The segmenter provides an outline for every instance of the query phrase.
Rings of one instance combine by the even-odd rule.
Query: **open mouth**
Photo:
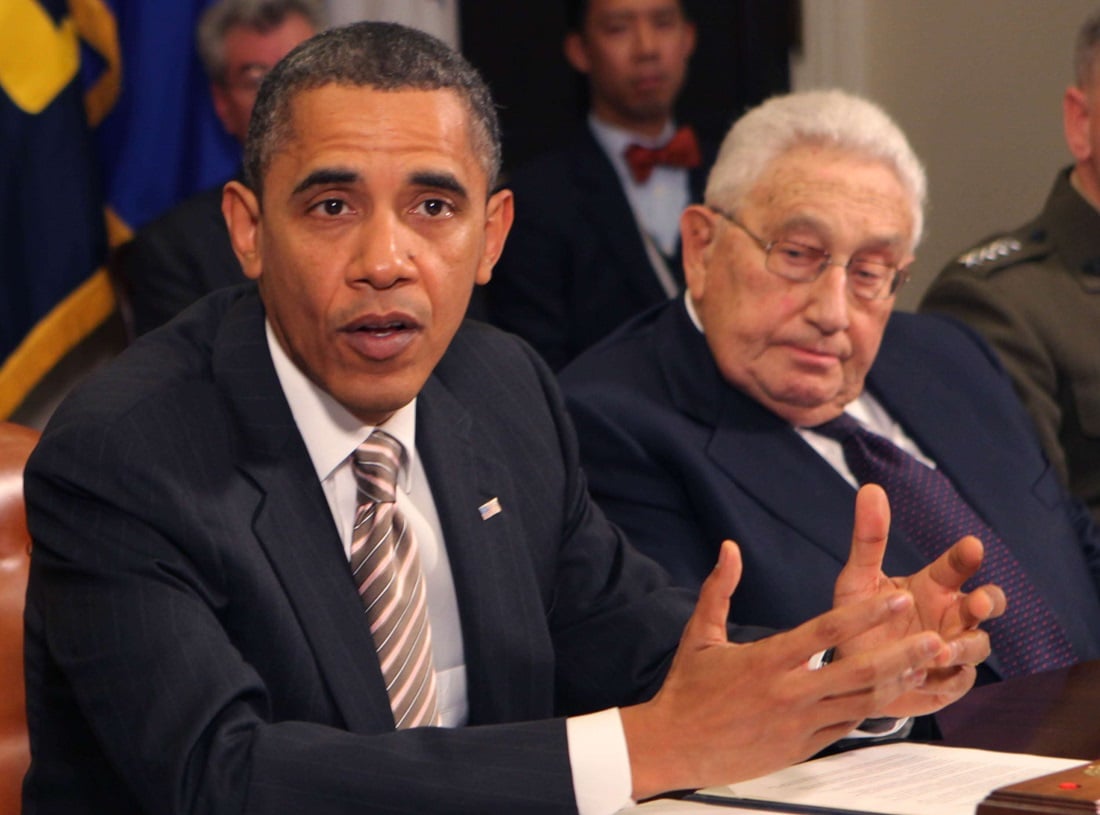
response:
[[[349,324],[343,331],[354,349],[363,356],[374,361],[384,361],[396,357],[411,344],[420,331],[419,323],[410,317],[402,315],[393,316],[389,315],[381,317],[367,317]]]
[[[405,320],[391,320],[380,322],[367,322],[354,328],[353,331],[368,333],[378,336],[388,336],[397,332],[408,330],[410,326]]]

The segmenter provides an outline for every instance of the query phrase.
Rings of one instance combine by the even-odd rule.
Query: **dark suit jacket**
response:
[[[612,165],[586,123],[568,144],[519,169],[507,184],[515,193],[516,219],[490,283],[484,288],[490,321],[527,339],[556,370],[632,316],[668,298],[651,265],[631,208]],[[692,201],[702,200],[706,177],[717,149],[703,144],[704,162],[690,173]],[[678,257],[669,262],[673,275],[682,275]]]
[[[565,369],[560,379],[575,422],[593,497],[639,548],[664,564],[682,585],[697,587],[710,569],[720,541],[732,537],[742,548],[745,575],[732,600],[732,619],[777,627],[792,626],[831,607],[833,584],[850,546],[854,489],[784,421],[723,380],[681,300],[646,314]],[[1012,549],[1066,629],[1080,659],[1100,658],[1100,549],[1085,509],[1068,496],[1040,449],[1033,428],[992,352],[971,331],[947,319],[894,313],[866,385]],[[898,533],[891,536],[884,563],[888,575],[909,575],[924,564],[915,546]]]
[[[188,198],[138,231],[132,241],[120,248],[113,263],[129,292],[134,319],[135,333],[142,334],[166,322],[208,292],[243,282],[245,278],[231,245],[221,209],[222,184]]]
[[[470,728],[392,732],[393,722],[368,628],[329,509],[274,372],[264,336],[262,306],[251,286],[214,293],[169,326],[146,336],[69,398],[54,415],[26,471],[26,498],[35,550],[26,611],[26,668],[32,764],[25,786],[25,813],[135,812],[304,813],[573,812],[575,804],[561,716],[643,699],[654,691],[692,607],[692,593],[668,588],[665,572],[632,550],[589,500],[576,459],[575,441],[552,377],[530,348],[487,326],[467,322],[419,396],[417,446],[432,486],[455,580],[468,674]],[[496,496],[503,512],[483,522],[477,507]]]

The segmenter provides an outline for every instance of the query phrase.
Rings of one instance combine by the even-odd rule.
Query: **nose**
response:
[[[365,220],[357,237],[358,247],[353,261],[349,267],[349,281],[353,284],[365,284],[377,290],[388,289],[413,276],[416,268],[413,262],[415,256],[414,236],[393,212],[377,211]]]
[[[657,44],[657,37],[655,28],[648,22],[642,21],[635,25],[634,30],[634,47],[636,56],[649,56],[656,52]]]
[[[804,313],[807,319],[821,331],[826,334],[830,334],[847,329],[849,322],[849,304],[846,266],[833,260],[816,280],[809,284],[809,298]]]

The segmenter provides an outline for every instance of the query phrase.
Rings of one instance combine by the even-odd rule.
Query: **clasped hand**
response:
[[[889,506],[881,488],[869,484],[857,496],[851,553],[836,583],[833,609],[791,630],[745,645],[727,641],[728,600],[741,577],[741,557],[734,542],[724,541],[715,570],[706,578],[663,687],[650,701],[621,710],[631,764],[634,798],[639,799],[669,790],[731,783],[771,772],[808,757],[855,729],[864,719],[880,716],[902,717],[930,713],[961,697],[974,684],[975,666],[989,655],[989,639],[977,625],[1004,612],[1006,598],[995,585],[964,593],[961,585],[981,567],[982,547],[976,538],[963,538],[931,564],[910,577],[888,578],[881,569],[889,528]],[[835,646],[839,658],[818,671],[808,669],[810,656]]]

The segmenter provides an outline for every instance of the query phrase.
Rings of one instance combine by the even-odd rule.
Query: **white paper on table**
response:
[[[744,809],[723,803],[718,805],[686,800],[668,799],[658,799],[639,805],[620,810],[618,815],[759,815],[759,809]]]
[[[836,811],[893,815],[973,815],[977,806],[994,789],[1087,763],[1080,760],[901,742],[885,745],[867,747],[799,764],[752,781],[700,790],[701,795],[735,806],[758,802],[775,802],[775,811],[783,811],[782,804],[795,804],[799,812]]]

